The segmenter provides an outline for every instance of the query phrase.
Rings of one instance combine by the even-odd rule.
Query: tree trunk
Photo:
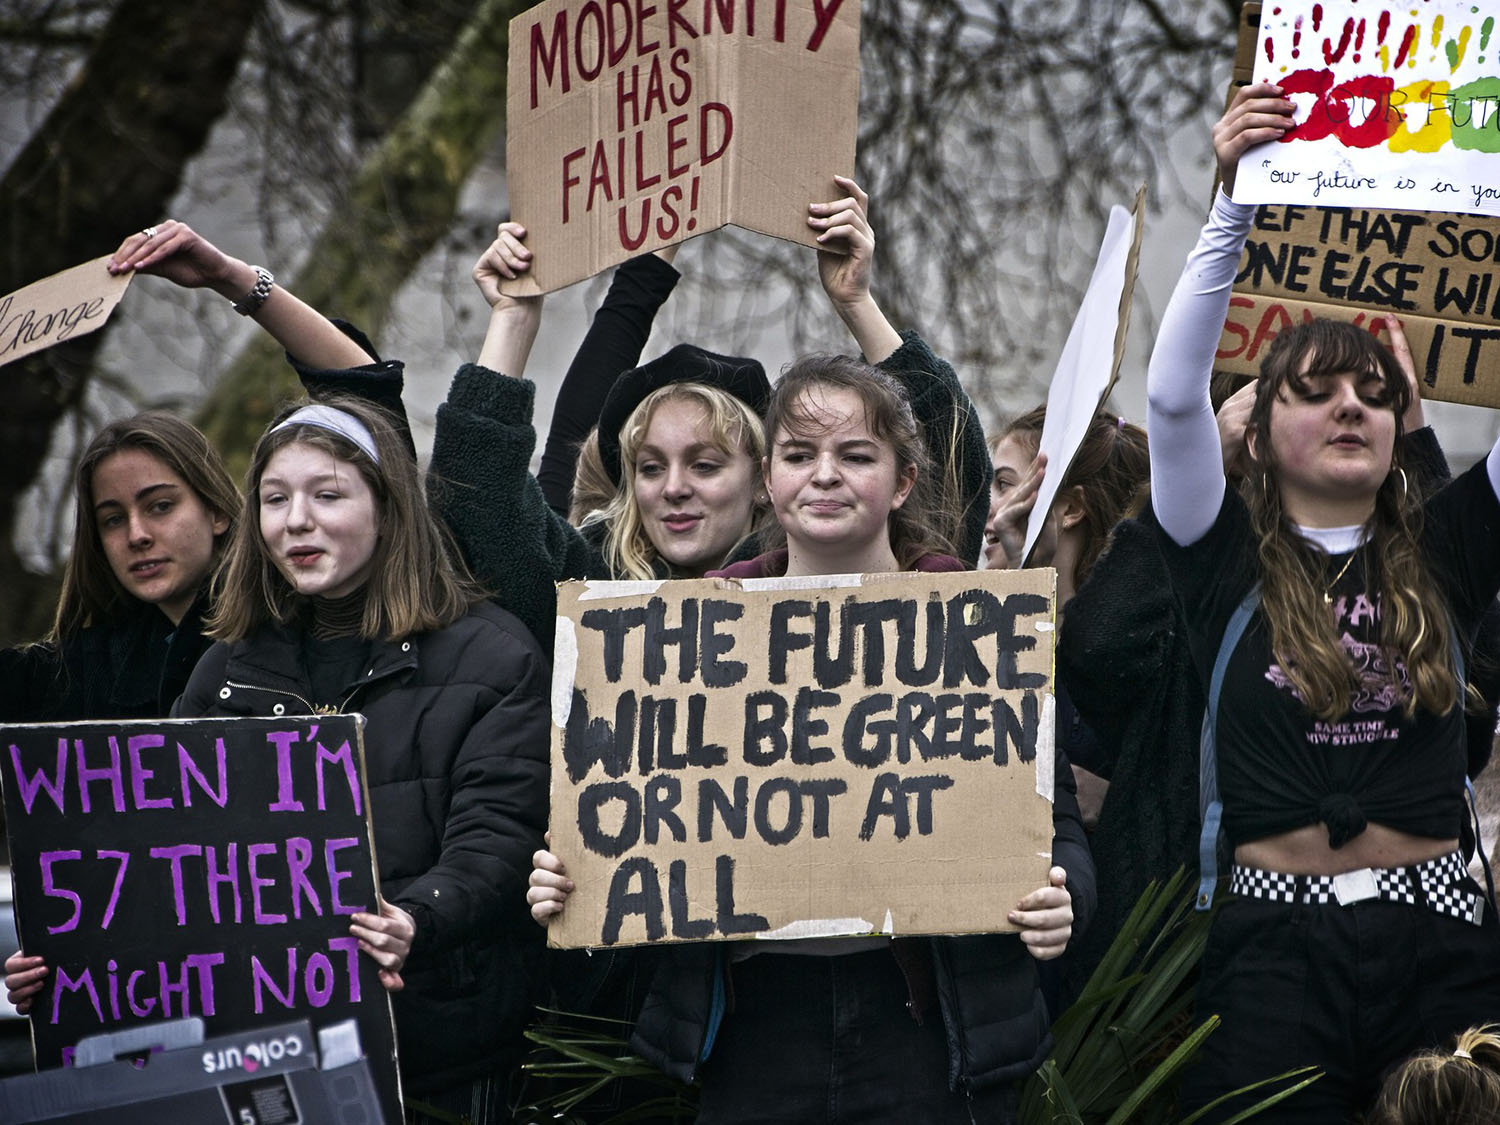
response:
[[[483,0],[451,51],[380,146],[368,156],[351,186],[347,206],[328,222],[290,288],[311,305],[346,317],[374,337],[378,335],[398,291],[413,269],[450,229],[457,211],[460,190],[504,124],[509,20],[532,5],[530,0]],[[200,411],[199,423],[236,475],[245,467],[249,450],[269,419],[276,402],[297,390],[297,381],[275,345],[261,337],[242,353],[215,386]]]
[[[114,249],[126,232],[160,220],[175,194],[185,169],[222,113],[255,16],[264,0],[229,0],[185,5],[173,0],[122,0],[101,32],[88,60],[0,182],[0,294]],[[104,335],[100,332],[59,345],[6,366],[6,408],[0,415],[0,640],[38,636],[50,624],[56,581],[25,570],[13,545],[18,500],[37,477],[59,420],[82,400],[93,358]]]

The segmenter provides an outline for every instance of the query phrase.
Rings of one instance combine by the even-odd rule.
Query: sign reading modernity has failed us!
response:
[[[1052,835],[1054,570],[633,583],[573,582],[560,586],[553,688],[552,845],[576,887],[548,939],[563,947],[671,941],[1006,931],[1008,909],[1046,881]]]
[[[238,1032],[306,1016],[316,1028],[354,1017],[391,1121],[400,1120],[391,1006],[372,959],[361,954],[349,929],[352,913],[379,909],[358,715],[303,718],[85,723],[0,727],[0,767],[22,949],[43,957],[50,969],[46,990],[33,1001],[32,1026],[38,1062],[43,1068],[67,1063],[72,1046],[85,1035],[184,1016],[202,1016],[209,1034]]]
[[[529,275],[501,286],[510,293],[551,292],[635,256],[729,224],[814,246],[814,232],[807,225],[807,205],[842,195],[832,177],[853,174],[859,91],[859,3],[853,0],[546,0],[511,21],[506,119],[510,215],[525,225],[535,258]]]

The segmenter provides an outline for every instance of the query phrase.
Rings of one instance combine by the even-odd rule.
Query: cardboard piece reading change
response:
[[[813,246],[815,233],[806,224],[808,203],[835,197],[834,174],[853,174],[859,79],[859,0],[711,0],[690,6],[671,0],[549,0],[515,18],[510,24],[507,160],[510,212],[526,225],[535,260],[527,276],[501,286],[511,294],[551,292],[635,256],[729,224]]]
[[[570,582],[560,585],[553,686],[551,844],[577,888],[548,931],[552,945],[570,947],[704,940],[998,932],[1012,930],[1006,914],[1022,896],[1045,884],[1051,848],[1054,763],[1053,675],[1055,570],[1038,569],[730,581]]]
[[[39,1067],[64,1065],[84,1036],[187,1016],[202,1016],[209,1034],[229,1034],[307,1017],[315,1029],[354,1018],[390,1121],[401,1120],[392,1013],[373,958],[361,954],[349,930],[351,913],[379,908],[359,715],[306,718],[72,723],[0,727],[0,764],[21,948],[44,958],[51,971],[33,1005],[31,1027]]]
[[[135,273],[111,275],[104,266],[109,259],[105,256],[57,273],[0,298],[0,366],[66,340],[93,332],[102,326],[122,297]]]
[[[1256,376],[1268,344],[1283,327],[1319,316],[1351,321],[1383,335],[1383,315],[1398,316],[1410,344],[1424,398],[1487,406],[1500,404],[1500,218],[1439,212],[1264,205],[1259,209],[1242,257],[1214,367],[1219,371]],[[1240,58],[1256,40],[1259,6],[1247,4],[1241,19]],[[1248,80],[1250,71],[1239,68],[1235,83]]]

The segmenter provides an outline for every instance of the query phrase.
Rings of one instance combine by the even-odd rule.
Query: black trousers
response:
[[[1385,1073],[1416,1049],[1437,1044],[1468,1026],[1500,1020],[1500,926],[1490,910],[1482,927],[1434,913],[1424,907],[1370,900],[1352,905],[1291,905],[1230,896],[1215,919],[1205,954],[1197,1004],[1198,1022],[1216,1013],[1223,1023],[1207,1040],[1185,1080],[1179,1109],[1185,1114],[1232,1090],[1295,1068],[1316,1065],[1325,1076],[1255,1121],[1327,1124],[1347,1120],[1371,1102]],[[1267,1094],[1263,1091],[1230,1101],[1203,1120],[1219,1122]]]
[[[941,1015],[934,1007],[920,1026],[907,1008],[908,988],[890,951],[877,950],[841,956],[758,955],[730,966],[734,1005],[723,1021],[709,1059],[700,1072],[702,1095],[698,1125],[818,1125],[968,1125],[972,1122],[1001,1125],[1014,1120],[1015,1090],[1010,1087],[974,1095],[948,1089],[949,1053]]]

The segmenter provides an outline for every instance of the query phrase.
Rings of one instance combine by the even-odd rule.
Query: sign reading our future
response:
[[[1370,0],[1281,0],[1261,5],[1253,77],[1276,83],[1295,106],[1295,126],[1280,142],[1256,146],[1240,158],[1234,196],[1242,202],[1500,214],[1500,39],[1496,35],[1496,9],[1467,0],[1425,0],[1420,4]]]
[[[1045,882],[1052,836],[1053,738],[1052,674],[1055,571],[1036,570],[647,583],[571,582],[560,586],[553,699],[551,841],[577,888],[548,937],[564,947],[700,940],[1005,931],[1014,902]]]
[[[833,175],[853,173],[859,86],[859,2],[850,0],[548,0],[511,21],[506,118],[509,214],[526,226],[535,259],[527,277],[503,285],[507,292],[550,292],[635,256],[730,224],[814,246],[806,205],[837,196]]]
[[[0,727],[0,770],[22,949],[44,958],[51,972],[30,1013],[39,1066],[61,1066],[84,1035],[184,1016],[201,1016],[210,1034],[242,1031],[306,1016],[317,1027],[355,1017],[391,1120],[400,1119],[391,1008],[372,959],[362,955],[349,931],[351,914],[378,909],[359,716],[311,718],[84,723]]]

